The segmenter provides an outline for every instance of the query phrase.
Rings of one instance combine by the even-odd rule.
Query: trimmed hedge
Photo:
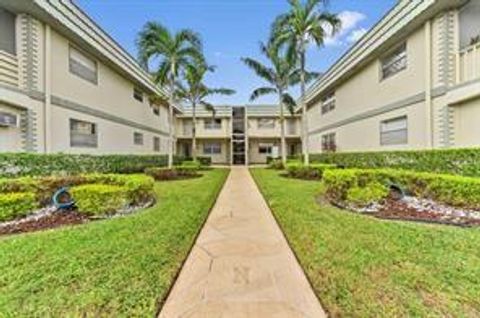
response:
[[[289,177],[301,179],[308,179],[313,180],[317,179],[322,179],[323,175],[325,171],[331,169],[335,169],[337,165],[327,164],[310,164],[308,167],[298,162],[294,163],[287,163],[286,170]]]
[[[34,194],[29,192],[23,193],[12,193],[0,194],[0,222],[11,220],[26,215],[31,211],[35,210],[38,205]]]
[[[338,153],[331,153],[313,154],[310,156],[311,162],[321,163],[334,164],[348,168],[387,168],[411,170],[429,172],[460,175],[474,177],[480,177],[480,148],[472,148],[468,149],[427,150],[423,151],[404,151],[370,152]]]
[[[55,191],[63,187],[69,187],[74,200],[79,202],[77,206],[81,212],[86,212],[92,214],[97,214],[110,213],[113,206],[118,207],[121,201],[123,206],[142,204],[154,199],[155,195],[154,190],[154,180],[150,177],[142,175],[96,174],[90,175],[69,176],[61,177],[25,177],[14,179],[0,179],[0,221],[5,221],[24,216],[35,209],[41,207],[45,207],[51,203],[51,198]],[[100,206],[100,196],[105,202],[105,207]],[[87,198],[89,194],[93,195],[91,199]],[[11,202],[17,202],[17,207],[11,207],[16,204]],[[89,210],[82,210],[87,207]],[[23,198],[23,201],[17,198]]]
[[[55,175],[75,175],[89,173],[119,173],[123,174],[130,173],[142,173],[146,168],[153,167],[167,166],[168,159],[166,155],[103,155],[99,156],[89,155],[49,154],[15,153],[4,153],[0,155],[0,177],[40,176]],[[180,162],[178,158],[174,158],[176,163]]]
[[[325,185],[327,197],[336,202],[346,201],[353,196],[358,198],[358,195],[352,194],[352,189],[370,187],[374,184],[379,184],[383,186],[387,189],[393,184],[398,185],[406,191],[414,196],[433,200],[451,206],[477,210],[480,209],[480,179],[476,178],[451,175],[388,169],[331,169],[324,172],[323,183]],[[388,190],[384,194],[385,198],[388,192]],[[376,191],[378,194],[382,191]]]
[[[75,201],[78,210],[89,215],[98,215],[111,214],[126,206],[129,203],[127,199],[127,192],[125,187],[112,185],[98,184],[88,184],[75,187],[70,190],[70,192]]]
[[[197,156],[197,161],[203,166],[211,166],[212,164],[212,159],[211,157],[203,156]],[[193,162],[193,158],[191,157],[178,157],[176,161],[176,164],[186,162]]]
[[[194,177],[199,176],[199,170],[196,166],[191,167],[187,166],[177,166],[172,169],[166,168],[149,168],[145,170],[145,174],[151,177],[157,181],[161,181],[174,180]]]

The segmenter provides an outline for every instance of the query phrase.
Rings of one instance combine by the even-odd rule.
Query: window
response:
[[[220,119],[215,118],[213,119],[205,119],[204,122],[204,129],[208,130],[221,129],[222,125],[222,120]]]
[[[407,116],[402,116],[404,117],[400,117],[383,121],[381,122],[380,133],[380,139],[381,145],[399,145],[408,143],[408,123]]]
[[[334,152],[337,150],[336,139],[336,134],[334,133],[330,133],[328,134],[322,135],[322,151],[325,152]]]
[[[76,75],[96,85],[98,81],[97,72],[97,63],[75,48],[70,47],[69,58],[69,69],[71,73]]]
[[[135,99],[140,102],[143,102],[143,93],[139,88],[135,87],[133,91],[133,95],[134,99]]]
[[[12,55],[16,55],[16,37],[15,18],[16,18],[15,14],[1,8],[0,9],[0,50],[8,53]]]
[[[134,144],[137,145],[143,145],[143,135],[142,133],[134,132]]]
[[[208,155],[221,154],[221,144],[219,143],[205,143],[203,147],[203,153]]]
[[[160,116],[160,107],[157,105],[152,105],[152,110],[154,115],[159,116]]]
[[[154,138],[153,136],[153,150],[156,152],[160,152],[160,145],[161,141],[160,138],[155,136]]]
[[[275,128],[275,120],[270,118],[259,118],[257,122],[258,129],[271,129]]]
[[[260,143],[258,149],[259,154],[271,155],[272,154],[273,144],[264,144]]]
[[[96,148],[98,143],[97,126],[95,123],[88,122],[74,119],[70,119],[70,147],[77,147]]]
[[[407,68],[407,47],[406,43],[404,43],[392,53],[388,56],[384,58],[381,62],[382,79],[386,79],[390,77]]]
[[[321,112],[322,115],[327,113],[335,109],[336,105],[336,99],[335,92],[333,92],[327,95],[323,98],[322,97]]]

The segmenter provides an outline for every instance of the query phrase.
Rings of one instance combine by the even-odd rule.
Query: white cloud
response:
[[[368,31],[366,28],[361,28],[354,30],[347,36],[346,40],[350,43],[354,43],[356,42],[365,35]]]
[[[342,23],[341,29],[338,33],[333,36],[330,36],[325,39],[325,46],[338,46],[353,42],[360,37],[368,31],[364,28],[360,27],[358,25],[368,17],[364,14],[356,11],[347,11],[339,12],[338,16]],[[332,30],[327,26],[326,28],[329,33],[329,29]]]

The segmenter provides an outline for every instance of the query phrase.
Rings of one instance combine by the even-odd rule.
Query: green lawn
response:
[[[213,170],[205,173],[205,177],[181,181],[157,183],[156,188],[160,202],[150,209],[128,217],[92,223],[71,228],[0,238],[0,316],[17,317],[153,317],[159,303],[166,295],[174,277],[179,269],[228,174],[227,170]]]
[[[427,316],[480,317],[480,229],[471,229],[379,220],[339,210],[330,206],[317,204],[316,197],[322,190],[320,182],[294,180],[282,178],[276,170],[252,169],[252,173],[270,205],[324,306],[332,316],[362,317],[381,316]]]

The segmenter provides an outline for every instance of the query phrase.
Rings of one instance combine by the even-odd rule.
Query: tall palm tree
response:
[[[296,56],[282,54],[278,48],[270,42],[267,46],[261,42],[260,47],[262,54],[266,56],[272,66],[267,66],[258,61],[251,58],[242,58],[242,61],[260,77],[270,85],[255,89],[249,99],[253,101],[264,95],[274,94],[278,96],[278,103],[280,116],[281,138],[281,153],[282,163],[286,165],[286,151],[285,128],[285,116],[284,111],[286,107],[292,114],[296,105],[295,101],[288,92],[289,87],[296,85],[300,82],[301,74],[296,62]],[[316,77],[318,74],[306,72],[305,79],[309,81]]]
[[[341,22],[337,15],[325,11],[321,11],[320,6],[326,4],[328,0],[309,0],[305,1],[297,0],[288,0],[290,7],[288,12],[277,17],[272,26],[272,37],[277,44],[281,46],[286,45],[287,49],[289,55],[296,55],[299,64],[300,70],[301,103],[303,123],[302,138],[303,151],[305,164],[309,165],[308,126],[306,115],[306,102],[305,98],[306,84],[306,54],[307,46],[312,43],[319,47],[323,46],[326,37],[337,33],[341,27]]]
[[[202,47],[202,43],[199,35],[191,30],[185,29],[173,34],[167,28],[160,24],[155,22],[147,22],[139,34],[137,40],[137,44],[140,62],[148,72],[149,66],[157,61],[156,69],[151,72],[154,76],[155,82],[160,85],[168,85],[169,91],[169,139],[168,166],[172,168],[173,162],[174,140],[173,130],[174,116],[173,106],[175,103],[175,95],[176,83],[181,72],[189,65],[199,60],[203,60]]]
[[[218,94],[225,95],[230,95],[235,94],[235,91],[227,88],[208,88],[204,82],[205,75],[209,72],[214,72],[215,67],[207,65],[204,61],[197,62],[199,63],[187,65],[184,72],[184,82],[177,82],[176,87],[177,85],[176,94],[177,98],[191,104],[193,116],[192,131],[192,155],[194,162],[197,158],[196,148],[196,128],[197,124],[196,115],[196,109],[199,104],[203,106],[215,116],[215,111],[214,106],[206,101],[206,98],[212,95]]]

